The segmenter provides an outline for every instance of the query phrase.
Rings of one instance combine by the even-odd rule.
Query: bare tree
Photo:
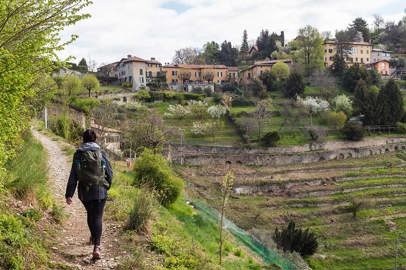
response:
[[[199,56],[199,52],[198,49],[189,47],[185,48],[183,48],[175,51],[175,54],[173,58],[173,63],[178,64],[200,64]]]
[[[257,103],[256,109],[253,115],[256,122],[257,129],[258,135],[258,140],[262,139],[261,138],[261,133],[264,122],[265,119],[270,117],[270,111],[272,108],[272,100],[270,99],[265,99],[267,100],[262,100]]]

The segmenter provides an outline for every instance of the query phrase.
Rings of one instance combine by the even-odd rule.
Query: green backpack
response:
[[[94,185],[103,186],[109,186],[105,178],[104,162],[102,156],[101,150],[96,150],[92,151],[79,151],[78,154],[77,171],[76,169],[78,181],[84,184],[89,187]]]

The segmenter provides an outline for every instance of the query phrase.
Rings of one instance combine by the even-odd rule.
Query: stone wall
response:
[[[179,164],[192,165],[199,165],[222,164],[228,163],[237,164],[261,166],[275,165],[303,164],[317,162],[327,160],[342,160],[350,158],[362,158],[374,155],[377,155],[395,151],[406,150],[406,141],[402,138],[397,139],[389,139],[386,144],[382,144],[367,146],[337,148],[332,150],[326,149],[321,149],[314,151],[296,151],[297,149],[288,147],[286,148],[274,148],[254,149],[231,147],[189,146],[171,145],[170,150],[170,155],[172,162]]]

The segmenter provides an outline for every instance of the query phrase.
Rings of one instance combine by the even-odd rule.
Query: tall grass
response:
[[[42,208],[48,209],[53,206],[53,202],[51,194],[48,188],[47,179],[47,154],[42,145],[33,138],[31,134],[27,132],[24,136],[24,143],[15,159],[6,165],[9,172],[6,184],[6,188],[12,192],[16,198],[28,201],[34,205],[38,205]]]

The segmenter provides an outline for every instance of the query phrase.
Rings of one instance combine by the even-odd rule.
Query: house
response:
[[[156,58],[151,58],[151,60],[145,60],[136,56],[128,55],[127,58],[124,58],[119,61],[116,66],[118,76],[118,80],[122,83],[126,83],[130,84],[133,90],[138,90],[141,88],[147,87],[147,83],[159,76],[162,69],[162,64],[154,59]]]
[[[104,78],[107,79],[116,79],[118,78],[117,65],[120,62],[115,62],[110,64],[104,65],[102,66],[97,69],[98,77]]]
[[[390,65],[389,60],[383,59],[372,63],[367,66],[369,68],[374,68],[380,75],[385,76],[389,76],[391,73],[390,69]]]
[[[372,44],[368,42],[365,42],[361,39],[360,41],[344,42],[339,42],[335,40],[326,40],[324,43],[324,63],[325,67],[329,67],[333,64],[334,58],[337,52],[340,47],[344,50],[344,58],[347,64],[347,65],[351,66],[355,63],[362,64],[366,65],[371,63],[372,51]]]
[[[371,54],[372,63],[375,63],[384,60],[390,61],[391,59],[391,51],[384,50],[380,49],[372,49],[372,56]]]
[[[169,64],[162,67],[166,75],[167,84],[173,89],[178,89],[182,88],[187,89],[186,85],[195,84],[201,84],[201,85],[214,83],[217,84],[221,84],[228,80],[228,68],[224,65],[204,65],[182,64]]]
[[[238,81],[239,75],[238,77],[239,73],[239,68],[237,67],[229,67],[227,68],[228,80],[231,80]]]
[[[273,65],[279,62],[282,62],[290,65],[294,62],[290,59],[288,59],[272,60],[267,59],[265,60],[257,61],[252,65],[244,69],[239,72],[239,79],[244,82],[247,82],[252,79],[259,79],[259,78],[263,73],[267,71],[271,71]]]

